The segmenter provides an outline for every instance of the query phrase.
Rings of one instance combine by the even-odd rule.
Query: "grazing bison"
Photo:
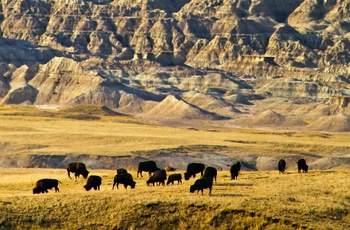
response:
[[[209,195],[211,194],[213,182],[211,178],[200,178],[202,179],[197,179],[193,185],[191,186],[190,187],[190,192],[192,193],[197,190],[197,194],[201,191],[203,196],[203,189],[209,188]]]
[[[122,173],[124,174],[119,174],[115,175],[114,180],[113,187],[112,185],[112,189],[113,191],[115,184],[117,188],[118,190],[119,188],[119,184],[124,184],[125,190],[129,185],[133,190],[135,187],[136,183],[133,179],[132,175],[129,173]]]
[[[77,178],[81,175],[86,179],[88,177],[89,171],[87,171],[86,166],[84,163],[78,162],[72,162],[74,163],[69,163],[66,167],[68,174],[68,176],[71,180],[70,173],[70,172],[75,173],[75,178]]]
[[[233,180],[237,179],[239,172],[241,168],[241,166],[240,162],[236,162],[238,163],[232,165],[230,169],[231,177],[232,181]]]
[[[165,170],[158,170],[153,173],[153,174],[146,183],[147,183],[147,185],[151,184],[152,183],[154,187],[154,183],[157,183],[158,181],[158,185],[163,184],[161,185],[165,185],[165,180],[167,179],[167,175]]]
[[[168,180],[166,184],[168,185],[171,184],[169,183],[174,184],[174,181],[177,181],[179,185],[181,183],[182,185],[182,176],[179,172],[178,174],[173,174],[168,177]]]
[[[286,161],[284,159],[280,159],[278,163],[278,167],[279,173],[284,173],[286,168]]]
[[[306,160],[304,159],[299,159],[297,162],[298,168],[298,172],[299,174],[302,170],[305,174],[306,173],[308,172],[308,165],[306,164]]]
[[[87,184],[84,187],[86,191],[92,190],[90,189],[93,188],[95,189],[93,190],[100,190],[100,186],[102,182],[102,178],[100,176],[94,175],[90,175],[92,176],[89,176],[87,180]]]
[[[140,174],[142,178],[142,171],[149,172],[149,176],[150,175],[154,172],[158,170],[160,170],[157,166],[155,161],[147,161],[143,162],[139,162],[138,167],[137,178],[139,174]]]
[[[117,168],[117,175],[124,174],[128,173],[127,172],[127,170],[123,168],[119,168],[118,170]]]
[[[214,180],[214,178],[216,183],[217,173],[217,169],[213,167],[206,167],[204,173],[203,178],[212,178],[210,179]]]
[[[186,172],[185,171],[184,176],[185,180],[189,180],[193,175],[194,179],[197,173],[201,173],[201,176],[203,176],[203,172],[205,168],[204,164],[200,163],[191,163],[189,164],[188,164]]]
[[[59,192],[58,183],[62,183],[56,179],[41,179],[36,182],[36,186],[33,190],[33,194],[37,194],[46,192],[47,193],[49,192],[46,190],[50,189],[55,188],[55,192]]]

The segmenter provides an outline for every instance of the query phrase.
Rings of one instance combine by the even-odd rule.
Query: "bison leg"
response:
[[[59,192],[59,189],[57,185],[55,188],[55,192]]]
[[[68,176],[71,180],[72,178],[70,176],[70,171],[71,170],[67,169]]]
[[[211,195],[212,187],[209,187],[209,195]]]

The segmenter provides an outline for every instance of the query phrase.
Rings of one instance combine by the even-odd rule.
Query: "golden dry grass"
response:
[[[307,174],[299,174],[295,171],[284,174],[279,174],[275,171],[243,172],[239,175],[238,180],[230,180],[229,173],[225,171],[219,172],[218,181],[213,187],[212,195],[208,196],[208,190],[204,190],[204,195],[189,192],[189,188],[195,179],[184,181],[182,185],[156,186],[147,186],[145,182],[147,178],[134,178],[137,183],[134,190],[121,188],[112,190],[113,178],[115,174],[115,170],[92,170],[92,174],[101,176],[103,180],[100,191],[92,191],[86,192],[83,188],[85,181],[81,179],[75,180],[68,179],[65,169],[0,169],[0,175],[2,179],[0,186],[0,228],[7,229],[180,229],[348,229],[350,225],[350,185],[348,181],[349,171],[314,171]],[[61,181],[59,194],[50,189],[48,194],[31,194],[36,181],[42,178],[55,178]],[[136,177],[136,171],[131,171],[132,175]]]
[[[65,169],[17,168],[0,168],[0,229],[350,229],[350,183],[348,183],[349,170],[336,170],[330,171],[312,170],[306,174],[299,174],[291,166],[284,175],[274,171],[241,172],[237,181],[230,180],[228,171],[220,171],[218,181],[214,186],[212,196],[189,193],[189,187],[195,180],[184,181],[183,185],[147,187],[145,182],[147,178],[136,178],[136,189],[111,189],[115,170],[90,169],[92,175],[100,175],[104,180],[100,191],[88,191],[83,190],[84,180],[69,180]],[[71,114],[57,111],[47,111],[30,108],[0,106],[0,158],[4,159],[15,156],[16,161],[25,161],[27,155],[46,155],[85,154],[89,156],[117,156],[136,153],[140,154],[163,149],[184,149],[195,154],[205,149],[230,156],[253,154],[264,157],[269,156],[303,155],[316,158],[341,155],[347,156],[350,143],[348,133],[331,133],[245,129],[232,129],[216,126],[202,128],[184,127],[173,128],[153,125],[132,118],[92,115],[100,118],[95,120],[75,119],[66,118]],[[32,195],[32,189],[36,181],[42,178],[55,178],[61,180],[60,193],[56,193],[52,189],[48,194]],[[136,166],[129,165],[127,169],[132,170]],[[130,171],[135,177],[136,171]]]

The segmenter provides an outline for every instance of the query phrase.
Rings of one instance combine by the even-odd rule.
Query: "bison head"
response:
[[[89,172],[90,171],[85,170],[86,171],[82,172],[82,174],[85,180],[88,176]]]
[[[84,186],[85,190],[88,191],[92,189],[92,186],[87,184],[87,185]]]
[[[37,187],[36,187],[34,188],[33,189],[33,194],[40,194],[42,192],[41,188]]]
[[[132,190],[133,189],[134,189],[136,184],[135,180],[134,182],[133,180],[130,185]]]
[[[190,185],[190,193],[193,193],[195,190],[195,188],[193,184],[191,187]]]

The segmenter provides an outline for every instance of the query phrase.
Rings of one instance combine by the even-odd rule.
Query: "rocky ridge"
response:
[[[240,125],[256,126],[303,127],[308,125],[305,121],[322,119],[326,123],[325,115],[348,122],[348,103],[341,102],[350,95],[348,87],[350,66],[350,3],[346,0],[317,1],[313,0],[258,0],[209,0],[204,2],[199,0],[164,1],[158,0],[77,0],[69,1],[14,0],[0,2],[0,99],[2,104],[58,105],[95,104],[103,105],[116,110],[141,116],[174,119],[226,119]],[[326,125],[322,127],[312,126],[316,130],[347,131],[347,129]]]

